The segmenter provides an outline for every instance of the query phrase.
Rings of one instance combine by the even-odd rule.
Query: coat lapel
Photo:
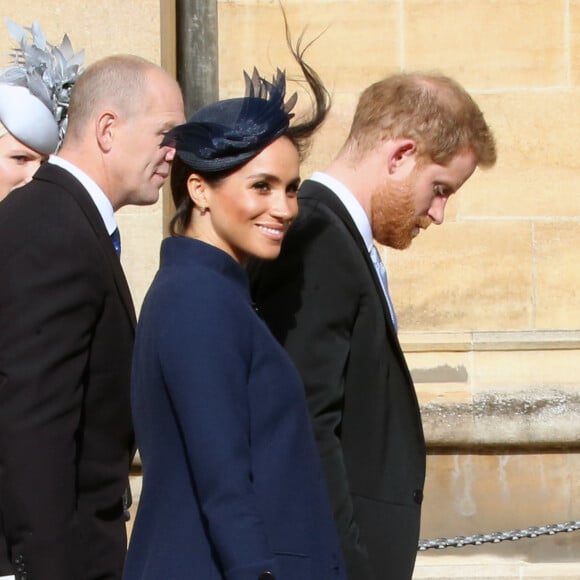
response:
[[[327,187],[317,182],[306,180],[301,186],[299,194],[301,198],[308,198],[315,199],[327,206],[342,221],[357,245],[370,272],[372,279],[381,302],[388,337],[396,351],[404,359],[397,334],[394,328],[386,299],[379,279],[364,241],[356,225],[347,209],[334,192]]]
[[[136,315],[129,287],[119,259],[114,248],[101,216],[91,197],[79,181],[67,171],[60,167],[49,163],[42,165],[35,175],[35,179],[41,179],[52,183],[64,189],[75,201],[86,218],[110,264],[114,280],[121,299],[133,328],[136,326]]]

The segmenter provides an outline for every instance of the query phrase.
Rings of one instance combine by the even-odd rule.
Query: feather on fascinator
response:
[[[175,147],[177,156],[192,169],[203,172],[217,172],[237,168],[258,154],[268,145],[285,133],[293,116],[291,112],[297,101],[296,92],[285,102],[286,86],[285,74],[278,69],[271,82],[264,80],[255,68],[251,77],[244,71],[246,89],[244,97],[221,100],[206,106],[194,113],[186,123],[173,128],[166,136],[162,144]]]
[[[2,117],[0,119],[14,136],[25,143],[45,154],[54,152],[64,136],[67,124],[67,113],[70,100],[70,93],[80,73],[84,58],[84,51],[74,52],[69,37],[65,34],[60,45],[56,46],[48,42],[38,23],[34,22],[31,27],[23,27],[6,18],[6,23],[11,35],[20,45],[10,54],[14,63],[0,73],[0,86],[2,90],[4,106],[0,104]],[[26,89],[38,102],[28,99],[25,118],[23,120],[23,106],[17,107],[10,103],[10,96],[14,102],[23,91],[16,92],[15,88]],[[49,121],[40,104],[47,108],[56,126],[56,137]],[[29,33],[31,37],[31,43],[27,38]],[[11,126],[17,127],[16,131]]]

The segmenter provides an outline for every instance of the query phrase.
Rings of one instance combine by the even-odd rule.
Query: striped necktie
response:
[[[398,324],[396,315],[388,289],[387,273],[379,253],[375,245],[372,245],[370,251],[369,251],[371,259],[380,281],[388,306],[395,331],[398,332]]]

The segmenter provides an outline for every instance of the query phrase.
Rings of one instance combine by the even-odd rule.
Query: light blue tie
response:
[[[113,245],[116,252],[119,257],[121,256],[121,244],[120,233],[118,228],[116,228],[110,236]]]
[[[389,294],[387,276],[386,270],[376,246],[372,245],[370,251],[370,256],[380,281],[387,303],[395,331],[398,332],[398,324],[396,314]]]

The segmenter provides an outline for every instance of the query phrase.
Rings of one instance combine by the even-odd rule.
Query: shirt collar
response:
[[[309,178],[331,189],[343,204],[353,220],[366,245],[369,252],[373,244],[373,239],[372,230],[369,218],[359,201],[351,191],[339,180],[325,173],[317,171]]]
[[[87,191],[97,208],[102,218],[108,233],[111,235],[117,227],[114,215],[114,210],[110,201],[103,191],[90,176],[69,161],[55,155],[50,155],[48,162],[58,166],[72,174],[83,186]]]

